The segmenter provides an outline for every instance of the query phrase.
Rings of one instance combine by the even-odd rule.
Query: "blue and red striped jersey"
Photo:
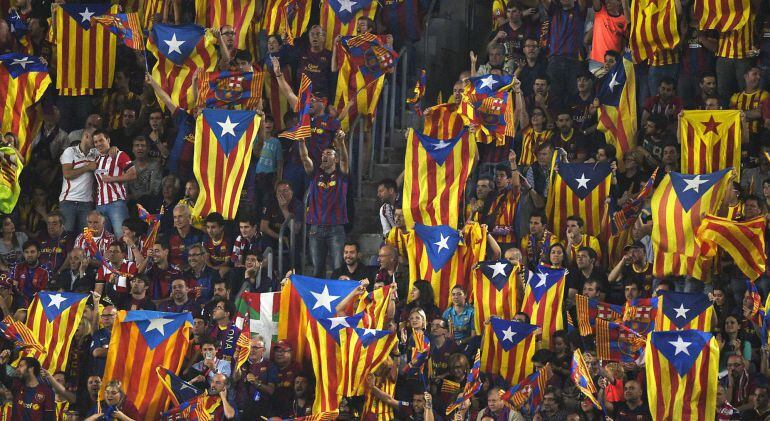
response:
[[[348,175],[336,170],[331,173],[327,173],[317,168],[316,172],[309,187],[310,190],[306,222],[312,225],[340,225],[348,223],[346,199],[349,183]]]
[[[548,37],[549,57],[558,56],[566,56],[581,59],[583,58],[583,38],[586,16],[586,9],[577,4],[570,10],[564,10],[561,6],[559,2],[553,2],[548,10],[549,20],[549,32]]]
[[[713,73],[715,70],[715,55],[709,50],[704,47],[698,40],[698,33],[697,28],[690,28],[682,49],[682,54],[680,64],[680,70],[681,74],[693,75],[697,77],[706,73]]]

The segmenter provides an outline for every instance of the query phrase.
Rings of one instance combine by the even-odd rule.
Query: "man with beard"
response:
[[[298,75],[304,74],[311,80],[313,89],[313,94],[322,97],[326,98],[330,97],[331,79],[331,61],[332,55],[331,51],[324,49],[324,45],[325,33],[320,25],[313,25],[308,32],[308,36],[309,46],[299,53],[297,71]],[[298,81],[301,77],[302,76],[298,76]]]
[[[176,312],[174,313],[190,312],[194,314],[200,310],[200,306],[193,300],[189,298],[189,289],[186,280],[182,278],[178,278],[172,281],[171,296],[171,300],[164,302],[159,309],[164,312]]]
[[[286,418],[291,411],[294,393],[293,394],[295,378],[300,375],[299,372],[301,368],[298,363],[294,362],[292,358],[292,348],[288,342],[281,340],[274,346],[273,359],[268,375],[269,378],[275,379],[275,390],[273,394],[272,405],[272,414]]]
[[[379,216],[383,232],[383,236],[387,236],[388,232],[395,226],[395,215],[394,217],[395,204],[398,197],[398,186],[396,181],[388,178],[380,181],[377,187],[377,198],[382,205],[379,210]]]
[[[343,257],[344,265],[332,273],[332,279],[347,279],[354,280],[373,279],[371,271],[367,266],[360,262],[360,247],[358,243],[354,241],[348,241],[344,244],[343,251]]]
[[[158,309],[155,304],[147,294],[149,287],[149,282],[145,276],[137,276],[132,278],[131,277],[129,294],[120,296],[116,301],[116,308],[123,310],[147,310],[154,311]]]
[[[19,378],[11,378],[7,373],[7,366],[10,356],[10,350],[4,350],[0,355],[0,380],[10,391],[13,395],[12,420],[53,421],[55,417],[55,400],[54,393],[48,385],[40,382],[41,365],[34,357],[22,357],[16,369]]]

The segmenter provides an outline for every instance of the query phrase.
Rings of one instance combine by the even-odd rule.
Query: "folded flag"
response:
[[[593,381],[592,376],[587,366],[579,349],[576,349],[573,355],[570,370],[570,378],[580,391],[587,397],[588,397],[597,409],[602,410],[603,406],[599,403],[596,395],[597,389]]]
[[[714,257],[719,247],[730,255],[738,268],[751,280],[755,280],[765,273],[767,260],[765,239],[766,221],[764,215],[759,216],[751,220],[743,221],[738,221],[709,214],[705,214],[696,232],[696,241],[703,256]]]
[[[501,399],[523,413],[532,416],[540,410],[543,396],[546,392],[547,386],[553,374],[550,364],[546,364],[543,368],[537,370],[528,376],[522,381],[504,392],[501,390]]]

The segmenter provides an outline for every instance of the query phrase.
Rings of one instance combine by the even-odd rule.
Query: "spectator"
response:
[[[10,356],[10,350],[5,350],[0,353],[0,380],[12,393],[13,398],[8,400],[12,403],[13,419],[33,419],[54,420],[54,412],[56,408],[54,394],[50,387],[39,380],[41,369],[39,361],[32,357],[23,357],[18,363],[16,370],[19,378],[11,378],[8,374],[6,365],[8,364]]]
[[[207,265],[218,270],[220,274],[226,273],[229,268],[228,264],[231,258],[232,248],[231,238],[226,237],[225,232],[225,221],[221,214],[212,211],[205,219],[205,229],[207,236],[207,240],[204,244],[208,259]],[[190,264],[189,254],[190,250],[188,248],[188,263]]]
[[[41,263],[39,259],[39,243],[33,240],[28,240],[22,245],[24,260],[16,265],[11,269],[9,276],[13,281],[15,287],[30,302],[35,294],[40,291],[45,290],[52,277],[51,272],[47,265]]]
[[[126,184],[129,199],[146,207],[150,207],[151,198],[159,195],[161,190],[162,170],[160,163],[156,158],[149,157],[148,139],[143,136],[138,136],[133,139],[132,153],[134,157],[134,165],[137,174],[136,179],[131,181]]]
[[[358,243],[354,241],[346,241],[343,247],[343,257],[344,265],[332,273],[332,278],[337,279],[363,280],[365,279],[374,281],[374,278],[368,266],[360,261],[360,247]]]
[[[194,244],[188,250],[188,268],[184,274],[184,279],[190,279],[195,286],[196,290],[196,294],[202,301],[207,302],[213,297],[213,287],[221,278],[220,273],[213,267],[207,264],[207,260],[210,260],[207,253],[206,248],[199,244]]]
[[[129,293],[121,295],[116,298],[116,307],[121,310],[131,311],[132,310],[145,310],[156,311],[157,307],[150,298],[147,293],[150,287],[148,279],[144,276],[135,276],[130,279],[130,286]]]
[[[561,0],[557,2],[550,0],[541,0],[546,10],[550,21],[548,33],[549,57],[548,74],[553,84],[554,95],[559,96],[574,95],[575,77],[584,66],[581,60],[582,54],[582,41],[586,18],[586,8],[584,0]]]
[[[27,234],[16,230],[16,226],[11,216],[5,216],[0,219],[2,222],[2,235],[0,239],[0,270],[7,272],[16,264],[23,260],[23,250],[22,245],[27,242],[28,238]]]
[[[379,210],[380,221],[382,228],[383,236],[387,236],[388,232],[395,226],[395,218],[394,213],[395,207],[395,203],[398,197],[397,188],[398,187],[395,181],[391,179],[383,179],[378,183],[377,190],[377,198],[382,204]]]
[[[110,138],[105,132],[98,130],[93,133],[94,146],[100,154],[97,167],[94,171],[97,183],[97,209],[107,217],[108,221],[117,237],[122,236],[122,223],[128,216],[128,211],[126,203],[126,194],[125,183],[134,180],[136,176],[136,169],[127,154],[119,150],[114,157],[110,154]]]
[[[231,260],[232,264],[236,267],[243,265],[243,256],[247,250],[253,250],[261,252],[259,227],[255,217],[252,213],[247,213],[238,217],[238,223],[240,234],[236,239],[233,245]]]
[[[161,301],[167,299],[170,294],[172,281],[181,275],[181,269],[176,266],[169,263],[168,258],[170,251],[168,246],[164,243],[160,242],[156,242],[152,247],[150,251],[150,255],[152,262],[145,271],[145,274],[150,283],[152,290],[151,296],[154,301]]]
[[[91,409],[91,416],[85,419],[87,421],[96,421],[106,416],[108,413],[110,417],[124,421],[132,421],[141,419],[138,411],[131,402],[127,400],[126,393],[121,389],[122,383],[117,380],[110,380],[104,388],[104,399],[98,405]]]
[[[173,208],[174,228],[174,232],[169,238],[168,242],[169,246],[169,255],[168,257],[169,263],[184,269],[187,265],[188,252],[188,248],[195,244],[202,244],[206,241],[205,234],[200,230],[191,225],[191,208],[186,204],[179,203]]]
[[[95,278],[95,274],[88,264],[88,260],[83,250],[79,248],[73,248],[68,255],[68,268],[63,266],[54,284],[49,285],[49,289],[56,291],[61,291],[82,293],[86,293],[94,290]]]
[[[46,232],[39,237],[40,245],[40,258],[43,263],[47,264],[52,271],[58,273],[63,264],[67,259],[69,251],[73,248],[74,238],[70,232],[64,231],[65,224],[63,215],[60,212],[56,211],[48,214],[46,218]]]

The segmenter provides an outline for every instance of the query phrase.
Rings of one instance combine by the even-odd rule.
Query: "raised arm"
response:
[[[271,56],[271,62],[272,66],[276,79],[278,83],[280,94],[286,98],[288,102],[290,107],[295,108],[298,101],[298,98],[292,89],[283,76],[281,67],[279,59],[277,57]]]
[[[339,163],[341,172],[348,175],[349,169],[349,164],[348,153],[347,148],[345,142],[345,137],[346,135],[344,131],[338,130],[335,135],[334,142],[336,150],[339,155],[340,161]]]
[[[299,152],[302,163],[306,173],[311,175],[313,171],[313,162],[309,155],[305,139],[301,139],[298,141],[299,145]]]
[[[177,106],[171,98],[153,78],[152,78],[149,73],[145,75],[145,82],[151,86],[156,95],[169,111],[172,115],[176,110]]]

